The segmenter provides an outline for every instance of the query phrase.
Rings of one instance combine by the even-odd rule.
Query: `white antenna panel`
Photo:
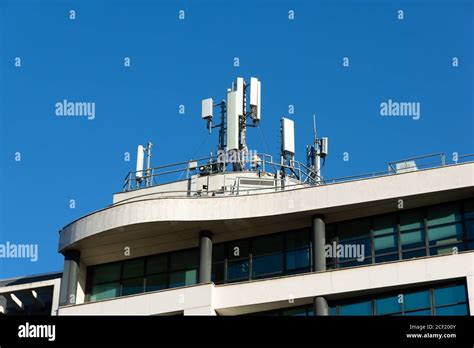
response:
[[[258,85],[257,100],[257,112],[256,119],[259,120],[261,119],[261,112],[260,114],[261,106],[261,81],[258,81]]]
[[[258,104],[258,79],[253,77],[251,77],[250,82],[250,105],[253,106],[257,106]]]
[[[321,137],[321,155],[326,156],[328,153],[328,139],[327,137],[323,137],[322,139]]]
[[[261,102],[260,104],[261,90],[261,84],[259,80],[257,78],[251,77],[250,82],[250,106],[252,113],[252,117],[256,120],[260,120],[260,108]]]
[[[205,119],[211,117],[213,117],[213,99],[211,98],[206,99],[202,100],[202,118]]]
[[[139,145],[137,149],[137,154],[136,171],[135,175],[136,179],[141,179],[143,176],[143,172],[144,152],[144,147],[141,145]]]
[[[286,118],[282,118],[281,123],[282,121],[282,148],[283,152],[289,154],[294,155],[295,151],[294,130],[294,121]]]
[[[239,149],[239,117],[237,105],[237,92],[229,92],[227,96],[227,150],[234,150]]]
[[[240,77],[237,78],[236,87],[236,94],[237,113],[240,117],[244,115],[243,111],[244,97],[244,79]]]

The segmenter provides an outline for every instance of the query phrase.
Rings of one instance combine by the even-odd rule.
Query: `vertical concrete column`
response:
[[[326,245],[325,230],[325,226],[324,217],[320,215],[312,216],[312,226],[311,228],[312,244],[313,270],[314,272],[326,270],[325,243]]]
[[[78,280],[80,263],[80,252],[77,250],[69,250],[64,253],[65,260],[63,273],[61,281],[60,293],[60,297],[59,302],[60,306],[70,305],[76,303],[76,296]]]
[[[325,298],[321,296],[319,297],[315,297],[314,300],[314,311],[316,316],[328,316],[329,314],[329,307],[327,302]]]
[[[313,271],[326,271],[326,262],[325,247],[326,243],[325,232],[325,225],[324,216],[318,215],[312,217],[311,237],[312,241],[312,249],[313,267]],[[314,297],[314,305],[315,315],[320,316],[325,316],[329,315],[329,309],[327,301],[324,297]]]
[[[207,283],[211,282],[212,255],[212,233],[209,231],[200,231],[200,252],[199,275],[199,283]]]

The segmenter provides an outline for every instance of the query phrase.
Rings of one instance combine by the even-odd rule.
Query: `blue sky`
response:
[[[0,278],[60,270],[64,259],[57,251],[58,230],[72,220],[111,203],[112,193],[119,191],[124,177],[134,166],[136,146],[150,140],[155,144],[153,162],[155,166],[206,155],[215,149],[217,131],[208,136],[200,114],[201,99],[212,96],[219,101],[236,76],[257,76],[262,82],[262,130],[265,142],[257,129],[249,129],[249,147],[264,152],[278,153],[279,145],[279,119],[285,115],[295,119],[297,158],[304,161],[305,146],[312,141],[312,114],[317,114],[319,134],[330,138],[328,157],[323,175],[328,178],[385,170],[388,161],[435,152],[467,154],[474,151],[474,70],[474,1],[196,1],[0,1],[0,243],[39,244],[39,257],[37,263],[26,259],[0,259]],[[421,119],[380,116],[380,103],[390,99],[401,102],[416,102],[421,104]],[[55,116],[55,104],[63,99],[96,103],[96,118]],[[132,152],[132,162],[124,162],[124,154]],[[131,57],[131,67],[124,67],[124,57]],[[459,67],[452,67],[452,57],[459,57]],[[404,20],[397,19],[397,10],[404,10]],[[69,209],[69,199],[76,200],[76,209]],[[185,21],[178,18],[179,10],[185,10]],[[288,105],[294,105],[295,114],[288,115]],[[288,10],[294,10],[294,20],[288,20]],[[343,67],[343,57],[349,57],[349,67]],[[185,115],[179,114],[179,104],[185,105]],[[21,58],[21,67],[15,67],[15,57]],[[234,56],[240,59],[240,67],[234,67]],[[15,161],[15,152],[21,152],[21,161]],[[349,152],[349,161],[343,161],[343,152]],[[71,8],[76,14],[74,21],[69,18]]]

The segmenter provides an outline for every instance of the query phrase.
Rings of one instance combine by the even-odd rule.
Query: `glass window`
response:
[[[410,249],[420,247],[424,247],[425,245],[424,231],[422,230],[418,230],[416,231],[401,233],[400,242],[401,240],[402,249]]]
[[[231,259],[247,258],[249,255],[249,244],[248,240],[245,240],[241,241],[236,241],[228,243],[227,248],[228,246],[227,255],[230,260]]]
[[[196,284],[197,282],[197,272],[196,268],[191,270],[172,272],[170,275],[170,287],[177,287]]]
[[[430,248],[430,255],[452,254],[453,254],[464,250],[464,246],[460,243],[456,243],[458,244],[452,245],[452,244],[439,247],[434,247]]]
[[[373,232],[374,236],[378,236],[393,233],[397,232],[396,231],[397,224],[396,221],[396,216],[394,215],[387,215],[389,216],[375,217],[373,220],[373,228],[374,228]]]
[[[93,271],[93,283],[95,284],[114,281],[118,281],[120,279],[121,265],[118,261],[117,263],[108,264],[96,266]]]
[[[287,250],[290,250],[302,248],[309,247],[309,231],[307,230],[301,230],[297,231],[292,231],[286,234],[286,244]]]
[[[199,260],[199,256],[197,250],[187,250],[187,251],[172,253],[170,258],[170,262],[171,270],[176,270],[194,268],[198,267]]]
[[[301,308],[297,308],[285,310],[282,313],[283,316],[306,316],[306,308],[304,307],[299,307]]]
[[[469,220],[465,222],[467,235],[467,239],[474,239],[474,220]]]
[[[309,263],[310,253],[309,248],[305,248],[305,249],[296,250],[287,252],[286,257],[287,269],[289,270],[293,270],[303,268],[308,268],[309,270]]]
[[[91,292],[90,301],[95,301],[102,300],[110,298],[113,298],[118,296],[120,287],[120,283],[118,282],[113,282],[111,283],[101,284],[93,286]]]
[[[424,310],[420,310],[408,312],[405,312],[405,316],[432,316],[431,309],[426,309]]]
[[[402,259],[409,259],[413,258],[426,256],[426,249],[424,248],[422,249],[412,251],[404,252],[402,254]]]
[[[212,251],[212,261],[215,262],[220,262],[224,261],[225,257],[225,246],[224,244],[220,244],[220,245],[213,246]]]
[[[272,275],[282,273],[283,269],[283,254],[274,254],[272,255],[262,256],[258,257],[254,257],[252,261],[252,277],[258,277]]]
[[[416,210],[412,210],[414,211],[407,211],[400,214],[400,231],[405,231],[417,229],[422,229],[423,225],[423,217],[420,211]]]
[[[374,237],[374,246],[375,252],[376,254],[380,254],[398,251],[398,239],[396,235],[394,234],[389,234],[391,235],[387,235],[376,237]]]
[[[434,226],[442,224],[451,223],[457,222],[461,220],[461,216],[459,210],[459,206],[452,204],[450,205],[434,206],[429,208],[427,218],[428,222],[428,226]]]
[[[397,253],[393,253],[395,254],[391,254],[382,256],[376,256],[375,259],[375,263],[388,262],[392,261],[399,260],[399,254]]]
[[[146,281],[146,291],[155,291],[164,289],[168,287],[167,280],[167,274],[165,273],[160,273],[162,274],[158,274],[147,276]]]
[[[281,234],[269,236],[260,237],[252,241],[252,252],[253,256],[263,255],[268,254],[275,253],[279,253],[283,251],[283,236]]]
[[[140,293],[144,291],[144,280],[141,276],[140,278],[129,279],[122,282],[122,291],[121,295],[123,296]]]
[[[359,315],[363,316],[372,315],[371,305],[371,301],[365,301],[367,302],[362,302],[344,305],[341,305],[340,308],[339,315],[346,316]]]
[[[227,280],[230,281],[245,280],[249,278],[249,267],[248,260],[243,260],[239,261],[229,261],[228,264],[228,273]]]
[[[439,316],[453,316],[468,315],[467,309],[467,305],[465,304],[459,304],[461,305],[456,305],[438,308],[436,308],[436,315]]]
[[[430,227],[428,233],[430,244],[431,245],[443,243],[451,243],[456,242],[462,240],[462,232],[461,223],[456,223],[458,224],[447,225],[435,227]]]
[[[212,265],[212,267],[211,280],[215,283],[219,283],[224,281],[224,270],[225,266],[223,262],[219,263],[216,263]]]
[[[440,288],[436,288],[434,291],[435,301],[435,305],[438,306],[442,305],[455,304],[466,301],[465,286],[463,285],[456,285],[452,286]]]
[[[390,297],[376,299],[375,303],[376,309],[376,314],[379,315],[383,315],[393,313],[401,312],[402,308],[401,309],[401,305],[399,302],[399,297],[397,296],[392,296]]]
[[[123,278],[132,278],[136,277],[143,276],[144,272],[144,260],[142,257],[141,259],[137,259],[126,261],[123,264]]]
[[[345,223],[338,225],[338,233],[340,240],[354,239],[356,238],[370,235],[370,219],[363,219]]]
[[[403,296],[404,308],[405,311],[408,311],[423,308],[427,308],[431,307],[430,294],[429,290],[417,292],[412,293],[408,293]]]
[[[147,274],[161,273],[167,271],[168,264],[168,259],[166,254],[164,255],[160,255],[152,256],[147,258],[147,264],[146,266]]]
[[[474,200],[470,200],[464,203],[464,215],[465,219],[474,219]]]

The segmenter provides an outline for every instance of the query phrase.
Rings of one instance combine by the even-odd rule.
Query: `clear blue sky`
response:
[[[257,76],[262,82],[262,130],[272,153],[276,154],[279,147],[279,118],[288,114],[288,105],[293,104],[297,143],[297,158],[304,161],[305,145],[312,141],[312,114],[317,113],[319,133],[330,138],[330,152],[324,173],[325,177],[337,177],[386,169],[387,161],[434,152],[472,153],[474,148],[473,93],[474,1],[192,1],[66,1],[0,0],[0,242],[39,244],[39,258],[36,263],[26,259],[0,259],[0,278],[61,270],[64,258],[57,252],[58,230],[72,220],[111,203],[112,193],[119,191],[124,177],[134,166],[136,146],[150,140],[155,143],[153,165],[185,160],[214,151],[218,132],[208,136],[200,116],[200,99],[212,96],[219,101],[236,76]],[[64,118],[55,116],[55,103],[64,99],[96,103],[96,117],[91,122],[84,117]],[[380,103],[389,100],[421,103],[421,119],[380,117]],[[249,129],[249,148],[266,151],[261,135],[256,129]],[[131,68],[123,67],[123,57],[131,57]],[[126,151],[132,152],[132,162],[123,162]],[[177,19],[179,9],[185,10],[185,21]],[[342,57],[349,57],[350,67],[342,67]],[[233,67],[233,57],[240,57],[240,68]],[[459,57],[459,67],[452,68],[452,57]],[[76,209],[69,209],[69,199],[76,199]],[[76,20],[69,20],[70,9],[76,10]],[[397,20],[398,9],[404,10],[404,20]],[[178,114],[179,104],[185,105],[185,115]],[[287,12],[295,10],[295,20],[289,20]],[[15,57],[21,57],[21,68],[15,67]],[[21,152],[21,162],[15,162],[15,152]],[[343,162],[343,152],[349,152],[349,161]]]

